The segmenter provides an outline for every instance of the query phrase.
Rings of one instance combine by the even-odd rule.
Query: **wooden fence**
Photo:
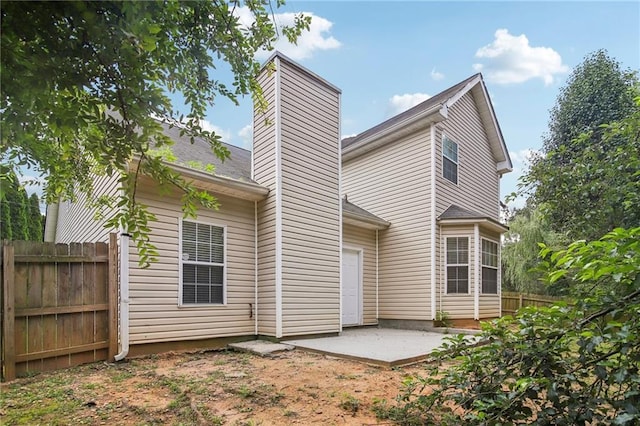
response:
[[[566,300],[561,298],[548,296],[510,292],[503,292],[501,297],[502,299],[502,315],[510,315],[515,313],[519,309],[526,306],[550,306],[559,301]]]
[[[2,243],[2,380],[12,380],[17,376],[67,367],[95,361],[111,359],[117,352],[117,247],[116,234],[111,234],[109,243],[83,243],[61,244],[18,241]]]

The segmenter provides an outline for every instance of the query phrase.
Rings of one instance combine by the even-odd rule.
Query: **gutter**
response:
[[[373,229],[379,230],[386,229],[390,226],[390,222],[379,219],[377,220],[373,218],[348,211],[342,210],[342,217],[345,219],[351,219],[358,222],[362,222],[373,226]]]
[[[387,125],[388,126],[377,131],[372,134],[364,136],[361,140],[349,146],[342,151],[342,160],[343,162],[376,148],[391,139],[396,139],[399,137],[398,132],[411,126],[419,124],[426,126],[432,123],[439,122],[445,120],[449,114],[446,106],[439,103],[424,111],[421,111],[401,121]],[[433,116],[431,120],[421,123],[431,116]]]
[[[114,356],[115,361],[121,361],[126,357],[129,351],[129,243],[130,235],[122,231],[120,241],[120,334],[121,352]]]

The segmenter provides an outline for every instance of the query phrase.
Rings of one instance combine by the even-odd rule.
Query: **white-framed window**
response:
[[[498,294],[498,243],[493,241],[482,238],[482,270],[481,293],[486,294]]]
[[[455,184],[458,184],[458,144],[452,140],[445,136],[443,136],[442,163],[443,177],[448,180]]]
[[[446,237],[446,294],[469,294],[469,237]]]
[[[181,224],[180,291],[179,305],[225,304],[226,263],[226,227],[193,221],[183,220]]]

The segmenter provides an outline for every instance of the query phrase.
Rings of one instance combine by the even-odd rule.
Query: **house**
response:
[[[159,250],[159,260],[146,269],[139,268],[134,247],[123,237],[121,252],[121,329],[133,355],[177,347],[207,346],[229,339],[265,336],[277,339],[339,333],[344,327],[368,325],[428,329],[441,311],[456,319],[477,319],[500,317],[500,236],[507,228],[499,222],[499,187],[501,175],[511,171],[511,162],[481,74],[475,75],[412,108],[352,138],[340,140],[340,89],[284,56],[276,52],[259,78],[269,107],[254,111],[253,152],[230,146],[231,159],[221,164],[202,140],[190,145],[174,127],[165,130],[176,142],[172,151],[179,160],[170,165],[194,184],[215,194],[221,205],[219,210],[200,209],[197,220],[183,219],[179,193],[160,195],[153,181],[142,177],[135,197],[157,216],[149,237]],[[49,241],[106,241],[109,232],[84,200],[50,206],[46,232]],[[116,180],[108,177],[95,180],[99,194],[115,194]],[[187,166],[192,160],[216,164],[215,174]]]

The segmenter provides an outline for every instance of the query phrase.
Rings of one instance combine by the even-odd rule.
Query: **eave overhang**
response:
[[[390,222],[385,221],[381,219],[377,219],[367,216],[360,215],[356,213],[343,210],[342,217],[342,223],[347,224],[366,229],[375,230],[382,230],[386,229],[390,226]]]
[[[463,226],[474,225],[478,224],[481,228],[485,229],[502,234],[508,231],[509,227],[491,219],[487,218],[449,218],[447,219],[438,219],[437,222],[439,225],[446,226]]]
[[[269,188],[260,185],[252,182],[245,182],[221,176],[211,175],[213,174],[172,163],[162,162],[172,170],[178,172],[186,181],[191,183],[197,188],[210,192],[229,196],[235,198],[251,201],[260,201],[266,199],[269,193]],[[135,172],[137,168],[138,162],[133,160],[130,164],[130,170]]]

